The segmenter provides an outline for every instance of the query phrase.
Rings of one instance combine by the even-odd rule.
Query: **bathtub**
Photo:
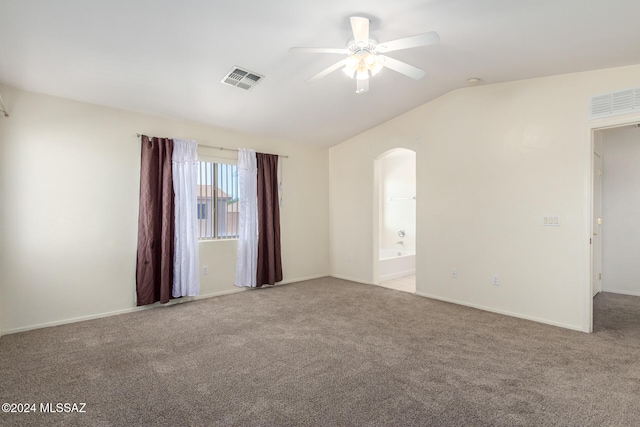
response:
[[[379,258],[379,281],[383,282],[394,279],[415,274],[415,251],[390,249],[380,249]]]

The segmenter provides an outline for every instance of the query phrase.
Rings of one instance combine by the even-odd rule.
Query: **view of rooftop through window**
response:
[[[238,237],[239,217],[238,186],[238,174],[236,165],[199,161],[198,166],[197,199],[197,208],[199,239],[221,239]]]

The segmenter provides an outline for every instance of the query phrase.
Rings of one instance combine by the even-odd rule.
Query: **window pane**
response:
[[[199,239],[213,239],[238,238],[238,177],[236,165],[220,164],[209,162],[198,162],[198,206],[197,210],[198,220]]]

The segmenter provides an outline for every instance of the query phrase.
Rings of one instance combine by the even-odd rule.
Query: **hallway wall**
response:
[[[603,204],[602,244],[603,250],[602,281],[603,291],[640,296],[640,132],[640,128],[630,126],[603,131]]]

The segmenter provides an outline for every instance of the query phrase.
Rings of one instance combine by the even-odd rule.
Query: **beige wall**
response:
[[[0,216],[1,234],[0,251],[0,328],[4,333],[132,310],[135,306],[135,267],[138,205],[140,145],[135,133],[196,139],[199,143],[235,148],[244,147],[290,156],[284,161],[284,204],[281,209],[284,282],[328,275],[328,150],[180,121],[165,119],[31,93],[5,86],[0,88],[11,117],[0,121]],[[209,274],[201,277],[201,294],[206,295],[223,294],[237,289],[233,284],[237,243],[233,240],[200,243],[200,264],[208,266]],[[214,150],[216,156],[236,156],[233,152]]]
[[[417,293],[423,295],[584,331],[591,328],[590,295],[590,247],[591,128],[611,120],[588,121],[588,96],[618,89],[640,86],[640,65],[461,89],[450,93],[330,149],[330,259],[332,275],[367,283],[374,282],[374,206],[374,158],[394,147],[409,148],[417,152]],[[561,227],[542,227],[544,215],[559,215]],[[493,274],[499,275],[500,286],[491,285]],[[637,113],[618,120],[639,120]],[[456,268],[459,277],[452,280],[450,270]]]

